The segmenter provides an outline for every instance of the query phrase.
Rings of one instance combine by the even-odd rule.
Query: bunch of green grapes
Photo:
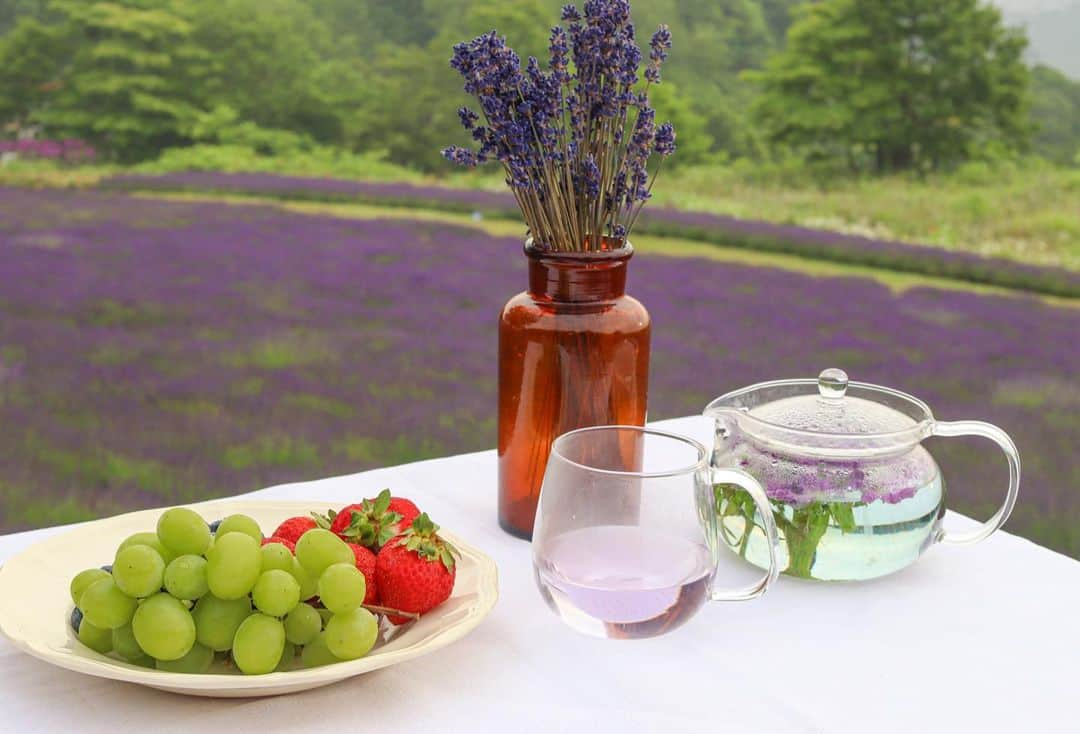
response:
[[[306,532],[295,545],[295,553],[284,543],[264,540],[258,524],[250,517],[236,514],[210,526],[191,509],[175,508],[162,513],[155,532],[136,533],[120,544],[112,565],[80,572],[71,582],[70,591],[75,607],[70,621],[81,643],[102,654],[113,654],[131,663],[171,672],[206,673],[217,658],[228,659],[244,674],[263,674],[299,667],[314,667],[365,656],[375,646],[379,627],[377,617],[362,606],[366,591],[366,577],[357,569],[353,550],[335,534],[321,528]]]

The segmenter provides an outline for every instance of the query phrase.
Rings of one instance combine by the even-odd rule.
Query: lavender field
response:
[[[959,280],[1075,298],[1080,296],[1080,273],[1062,268],[1035,266],[1009,259],[988,257],[913,244],[699,212],[647,206],[635,231],[671,237],[682,237],[725,246],[790,254],[807,258],[865,265],[932,276],[945,276]],[[125,191],[180,191],[254,195],[294,200],[365,202],[391,206],[422,207],[454,211],[483,212],[490,216],[520,218],[513,196],[507,192],[456,189],[437,186],[421,186],[400,182],[376,182],[252,173],[186,172],[161,175],[130,174],[115,176],[100,183],[103,188]]]
[[[0,189],[0,532],[84,519],[140,507],[233,494],[271,484],[492,447],[495,439],[495,319],[502,301],[525,285],[520,241],[435,222],[349,220],[289,212],[273,207],[135,199],[121,193]],[[1026,465],[1020,503],[1008,529],[1080,558],[1080,344],[1080,310],[1029,298],[917,287],[899,294],[868,278],[827,278],[697,259],[640,255],[632,262],[630,290],[652,310],[655,328],[650,415],[655,419],[693,413],[721,392],[762,379],[815,375],[826,366],[843,367],[856,379],[890,384],[927,399],[942,419],[979,418],[997,423],[1015,437]],[[948,476],[951,507],[985,517],[1000,500],[1007,471],[989,443],[932,444]]]

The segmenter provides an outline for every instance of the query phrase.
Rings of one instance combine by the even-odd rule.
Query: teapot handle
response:
[[[1017,499],[1020,476],[1020,458],[1015,444],[1005,432],[993,425],[978,421],[960,421],[956,422],[936,422],[933,428],[933,435],[945,437],[972,436],[986,438],[996,443],[1006,455],[1010,472],[1009,484],[1004,503],[992,517],[976,530],[966,533],[948,533],[943,531],[941,542],[953,545],[970,545],[984,540],[1002,526],[1011,514]]]
[[[780,572],[777,556],[779,545],[779,539],[772,508],[765,491],[755,478],[741,470],[712,467],[712,486],[719,484],[734,484],[746,491],[753,500],[761,517],[768,544],[769,558],[769,565],[767,573],[761,580],[749,586],[734,590],[710,589],[710,599],[714,601],[746,601],[762,596],[777,579]]]

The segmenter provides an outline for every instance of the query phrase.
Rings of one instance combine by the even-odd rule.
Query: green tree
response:
[[[341,139],[341,119],[332,99],[340,82],[322,75],[322,68],[331,54],[331,41],[327,29],[306,4],[298,0],[196,0],[191,14],[193,21],[191,41],[206,53],[209,60],[206,77],[200,91],[208,107],[225,105],[235,110],[239,117],[266,128],[302,131],[321,141],[335,142]]]
[[[708,119],[697,111],[691,101],[671,82],[663,82],[659,85],[652,87],[648,93],[655,109],[658,121],[671,121],[676,129],[678,151],[665,165],[677,167],[703,163],[713,147],[713,141],[708,132]]]
[[[332,29],[332,39],[335,55],[343,57],[369,57],[374,50],[379,29],[373,21],[372,3],[367,0],[310,0],[309,5],[312,13],[328,30]]]
[[[782,46],[792,19],[793,8],[806,0],[760,0],[763,14],[777,46]]]
[[[786,49],[771,60],[764,72],[749,75],[763,87],[754,111],[771,141],[817,156],[846,158],[853,167],[868,167],[878,171],[936,168],[978,155],[983,149],[1025,149],[1030,133],[1027,114],[1029,73],[1021,58],[1027,42],[1021,32],[1004,27],[999,10],[972,0],[825,0],[800,7],[797,20],[789,30]]]
[[[1032,119],[1036,129],[1033,139],[1033,150],[1052,161],[1067,165],[1073,161],[1073,156],[1080,147],[1080,82],[1071,79],[1062,73],[1050,67],[1039,65],[1032,70]]]
[[[390,2],[383,0],[365,0],[368,7],[369,21],[376,30],[380,41],[408,45],[425,45],[433,38],[439,26],[440,15],[430,12],[430,0],[394,0]]]
[[[47,14],[47,0],[3,0],[0,4],[0,36],[14,27],[19,20],[25,18],[32,18],[38,20],[43,20]]]
[[[690,101],[693,110],[707,121],[705,131],[713,141],[713,148],[737,155],[747,155],[755,150],[755,133],[746,114],[753,95],[753,87],[739,77],[741,72],[760,68],[775,46],[760,4],[755,0],[651,0],[647,3],[635,3],[634,10],[640,44],[644,47],[658,24],[665,23],[670,26],[674,43],[670,59],[664,70],[665,79],[674,83]]]
[[[448,144],[469,142],[458,121],[457,108],[472,101],[463,93],[460,77],[449,66],[452,45],[496,28],[524,56],[532,54],[546,61],[549,27],[558,16],[550,13],[539,0],[426,0],[423,12],[427,18],[438,18],[441,29],[437,37],[423,45],[380,45],[361,82],[362,88],[355,111],[348,117],[348,139],[353,149],[385,152],[390,161],[435,171],[447,169],[439,151]]]
[[[57,14],[58,22],[41,40],[36,52],[62,52],[63,56],[52,56],[50,70],[57,72],[32,117],[46,126],[52,134],[86,139],[126,160],[137,159],[186,140],[186,132],[198,113],[198,86],[205,63],[205,53],[191,42],[192,24],[184,17],[182,0],[55,0],[49,9]]]
[[[69,54],[71,40],[68,34],[56,26],[46,25],[31,17],[23,17],[11,32],[0,39],[0,123],[11,121],[22,123],[33,121],[54,92],[63,59]]]
[[[467,102],[453,71],[448,66],[448,52],[438,44],[433,43],[425,47],[383,46],[363,84],[362,102],[352,115],[349,144],[356,150],[385,152],[389,161],[414,166],[426,170],[447,170],[439,151],[449,143],[464,142],[464,134],[459,128],[456,107]]]
[[[529,56],[534,56],[543,62],[547,60],[550,30],[559,16],[548,11],[541,0],[502,0],[498,2],[469,2],[462,13],[454,18],[448,18],[437,41],[444,44],[447,58],[453,43],[495,29],[504,36],[520,55],[524,64]],[[446,0],[428,0],[428,4],[446,4]]]

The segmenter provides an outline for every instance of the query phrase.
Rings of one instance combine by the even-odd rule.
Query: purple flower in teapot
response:
[[[947,423],[935,420],[928,406],[916,398],[887,387],[851,382],[842,370],[828,369],[815,380],[786,380],[763,383],[729,393],[713,401],[704,412],[717,422],[713,465],[742,469],[765,488],[781,538],[781,563],[788,575],[824,580],[863,580],[895,572],[909,565],[934,543],[970,544],[982,540],[1002,525],[1014,506],[1019,484],[1019,458],[1011,439],[997,427],[974,421]],[[975,532],[959,537],[943,530],[945,483],[937,464],[920,442],[931,436],[975,435],[993,440],[1004,450],[1010,467],[1010,482],[1003,505],[994,516]],[[746,559],[760,566],[767,557],[767,547],[751,502],[733,485],[718,485],[714,488],[723,541]]]

